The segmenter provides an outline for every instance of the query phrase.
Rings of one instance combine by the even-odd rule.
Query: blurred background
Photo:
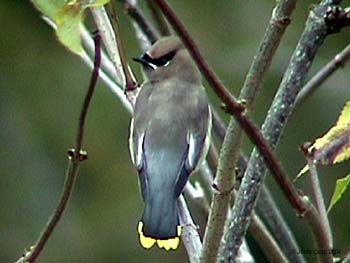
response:
[[[0,22],[2,30],[0,37],[0,256],[0,262],[13,262],[36,240],[57,202],[61,191],[67,164],[67,149],[73,147],[78,117],[90,76],[90,71],[79,58],[68,51],[57,41],[53,31],[40,17],[29,1],[0,0]],[[131,163],[128,151],[128,136],[129,116],[116,97],[100,81],[89,112],[84,147],[89,152],[89,160],[81,165],[77,182],[70,204],[38,262],[140,262],[188,262],[183,244],[178,252],[165,252],[159,249],[145,250],[138,244],[136,225],[142,213],[143,206],[138,190],[136,172]],[[237,95],[271,14],[274,2],[265,0],[255,1],[227,0],[177,1],[170,2],[195,39],[204,55],[225,84]],[[294,177],[306,161],[298,147],[306,141],[310,141],[326,132],[335,122],[341,109],[350,97],[350,73],[348,64],[322,85],[315,95],[295,111],[288,124],[278,150],[278,156],[290,175]],[[300,1],[258,98],[258,104],[253,116],[257,124],[261,124],[301,32],[310,7],[315,1]],[[350,244],[350,191],[346,191],[343,200],[330,212],[330,220],[334,233],[335,247],[345,254]],[[315,248],[304,220],[298,218],[269,175],[267,181],[302,247],[307,250]],[[309,77],[349,43],[349,28],[338,34],[330,36],[320,50],[312,67]],[[319,168],[322,186],[328,205],[336,180],[349,174],[350,166],[348,162],[331,168]],[[129,18],[123,13],[121,3],[117,5],[128,56],[133,57],[140,53]],[[307,194],[311,194],[307,175],[296,183]],[[131,63],[132,67],[141,81],[139,66]],[[248,154],[252,146],[246,138],[244,148]],[[218,106],[218,101],[208,89],[213,104]],[[203,221],[198,213],[194,213],[194,219],[199,222]],[[258,250],[256,244],[249,238],[253,249]],[[259,254],[261,258],[256,262],[264,262],[263,254]]]

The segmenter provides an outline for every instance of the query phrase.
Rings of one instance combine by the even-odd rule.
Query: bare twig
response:
[[[106,49],[108,55],[114,65],[116,80],[117,83],[125,84],[125,77],[122,70],[121,65],[121,61],[117,46],[116,47],[117,40],[116,42],[116,37],[114,33],[112,25],[108,17],[106,10],[102,7],[91,7],[90,10],[97,27],[101,33],[102,41]]]
[[[82,110],[80,114],[77,135],[75,143],[75,148],[69,151],[69,162],[64,185],[62,193],[59,202],[52,215],[35,245],[33,249],[24,262],[29,263],[34,262],[41,253],[43,249],[53,232],[57,224],[61,218],[70,198],[77,175],[78,168],[81,161],[86,160],[87,156],[86,152],[82,150],[83,139],[85,127],[86,117],[92,97],[95,88],[99,73],[101,53],[100,54],[101,46],[101,38],[99,34],[96,34],[94,38],[95,42],[95,53],[94,68],[87,93],[83,103]]]
[[[305,261],[301,253],[297,253],[300,249],[290,228],[283,217],[278,207],[273,198],[269,189],[266,184],[264,184],[258,200],[257,208],[261,215],[265,220],[266,225],[267,225],[273,234],[276,240],[286,256],[291,263],[304,263]]]
[[[154,29],[153,25],[149,22],[145,16],[138,7],[129,0],[124,0],[124,9],[125,11],[139,27],[147,38],[150,43],[153,43],[157,41],[160,37],[159,33]]]
[[[187,183],[184,190],[184,193],[187,199],[188,199],[193,203],[197,204],[203,212],[207,215],[209,211],[209,209],[208,200],[207,200],[205,195],[204,190],[200,184],[200,183],[196,181],[193,185],[191,182],[189,182]]]
[[[249,231],[254,234],[254,239],[257,241],[263,252],[270,262],[288,263],[289,261],[288,260],[281,250],[279,245],[275,240],[265,225],[258,216],[253,213],[252,218],[252,223],[251,223]]]
[[[271,106],[266,119],[262,128],[263,133],[268,141],[273,146],[277,145],[284,126],[293,108],[296,95],[300,88],[313,60],[314,56],[328,34],[328,29],[324,20],[324,16],[328,9],[335,1],[324,0],[311,11],[304,30],[296,49],[291,59],[277,94]],[[221,259],[222,262],[233,262],[250,220],[250,216],[260,189],[261,183],[264,179],[266,170],[264,159],[255,149],[252,154],[235,203],[229,228],[225,236],[226,243],[226,247],[224,255]],[[315,230],[314,225],[322,225],[313,206],[296,196],[301,205],[301,210],[291,202],[299,213],[303,214],[312,227],[313,233],[319,248],[326,249],[330,249],[328,242],[324,242],[327,235],[324,229]],[[332,262],[332,257],[329,255],[323,255],[320,257],[323,262]],[[286,189],[292,186],[294,193],[295,189],[288,181],[288,186],[286,185],[281,187],[286,195]],[[312,223],[312,220],[317,220],[317,222]]]
[[[320,218],[326,231],[328,235],[328,239],[330,243],[329,245],[332,249],[333,245],[333,241],[332,234],[329,221],[328,219],[326,207],[325,205],[321,187],[319,180],[316,166],[312,159],[308,156],[306,156],[307,161],[309,169],[311,182],[312,189],[316,205],[316,207],[320,215]]]
[[[116,95],[128,112],[131,114],[133,110],[132,107],[131,101],[127,99],[124,92],[124,88],[123,84],[118,82],[119,79],[117,78],[115,70],[113,64],[103,51],[101,49],[101,61],[100,78],[113,93],[115,95]],[[82,27],[81,34],[84,50],[83,54],[82,59],[92,70],[93,68],[93,62],[89,54],[94,53],[94,45],[93,40],[87,29],[84,27]]]
[[[182,234],[182,240],[186,248],[187,253],[190,261],[192,263],[198,263],[200,258],[202,246],[199,235],[197,229],[197,228],[192,219],[184,197],[181,195],[178,200],[179,212],[180,222],[183,227],[184,225],[184,230]]]
[[[162,36],[167,36],[171,34],[170,30],[167,23],[159,9],[155,4],[153,0],[146,0],[147,5],[150,10],[154,20],[156,23]]]
[[[120,58],[121,63],[123,72],[125,77],[125,90],[126,92],[135,90],[137,88],[137,84],[135,78],[134,78],[128,65],[127,59],[122,40],[121,34],[118,23],[118,18],[114,9],[112,2],[107,3],[108,12],[109,11],[112,23],[112,26],[114,30],[117,43],[117,47]]]
[[[231,118],[224,139],[223,145],[221,149],[218,170],[216,177],[216,183],[220,191],[213,195],[211,208],[207,228],[204,239],[204,246],[202,262],[211,262],[216,258],[220,242],[222,235],[230,200],[228,195],[224,193],[221,189],[233,188],[234,182],[234,171],[242,140],[242,130],[236,122],[234,118]],[[253,108],[257,92],[270,65],[285,30],[290,21],[290,17],[297,1],[278,1],[273,11],[270,21],[256,55],[254,58],[248,73],[240,95],[240,99],[244,100],[246,105],[249,110]]]
[[[298,105],[302,104],[305,100],[311,96],[330,76],[335,73],[336,70],[345,65],[346,61],[350,60],[350,44],[349,44],[328,63],[311,78],[304,86],[298,94],[295,104]]]

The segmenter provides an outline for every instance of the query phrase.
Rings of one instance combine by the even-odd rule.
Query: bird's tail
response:
[[[161,190],[160,192],[156,193],[145,201],[145,209],[141,220],[138,226],[138,230],[140,242],[143,247],[149,249],[156,243],[160,248],[164,248],[166,250],[177,249],[180,243],[181,227],[179,224],[177,201],[173,196],[162,196],[164,195]]]

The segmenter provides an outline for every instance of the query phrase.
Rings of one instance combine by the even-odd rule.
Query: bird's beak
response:
[[[145,59],[144,56],[140,56],[142,57],[133,58],[134,61],[142,64],[145,67],[153,70],[157,67],[155,65]]]

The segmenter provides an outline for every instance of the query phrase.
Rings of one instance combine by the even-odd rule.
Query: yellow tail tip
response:
[[[169,251],[170,249],[175,250],[179,247],[180,242],[180,238],[182,230],[181,226],[177,226],[177,234],[178,236],[164,240],[162,239],[157,239],[150,237],[146,237],[143,233],[143,223],[141,220],[138,225],[139,240],[141,245],[146,249],[149,249],[153,247],[156,242],[158,246],[158,247],[166,250]]]

